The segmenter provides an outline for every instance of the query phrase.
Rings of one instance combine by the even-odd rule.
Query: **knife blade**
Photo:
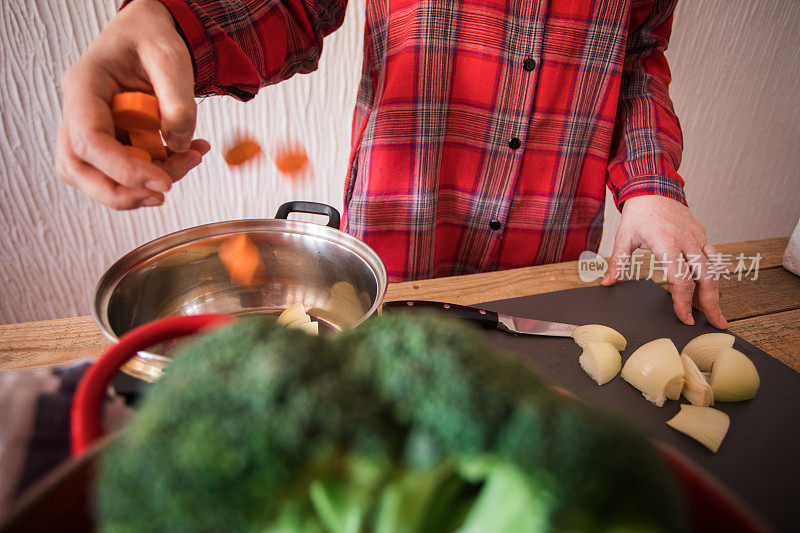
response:
[[[518,317],[474,307],[441,302],[414,300],[402,300],[383,303],[383,311],[414,310],[435,310],[445,312],[454,317],[472,322],[485,329],[496,329],[510,333],[548,336],[571,337],[573,332],[578,326],[576,325]]]

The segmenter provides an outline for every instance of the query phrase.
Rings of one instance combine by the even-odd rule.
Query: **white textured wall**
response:
[[[686,183],[687,198],[692,211],[705,226],[711,242],[720,243],[790,235],[800,216],[800,49],[800,0],[681,0],[675,15],[671,43],[667,53],[673,76],[670,93],[683,128],[684,150],[680,172]],[[608,197],[601,254],[609,255],[620,216]]]
[[[272,216],[278,204],[291,199],[320,200],[341,208],[341,192],[348,153],[350,121],[360,67],[364,0],[351,0],[344,27],[327,39],[319,71],[262,91],[252,103],[242,104],[229,99],[210,98],[200,103],[198,133],[211,141],[214,150],[201,167],[173,188],[164,207],[120,213],[101,207],[58,181],[53,172],[53,146],[60,115],[58,83],[60,73],[76,59],[116,9],[111,0],[0,0],[0,101],[2,105],[0,136],[0,189],[4,192],[0,207],[0,323],[89,314],[90,291],[106,267],[127,251],[162,234],[198,224],[226,219]],[[684,0],[678,11],[670,57],[675,78],[671,91],[684,127],[686,147],[682,169],[691,203],[715,243],[788,234],[800,214],[800,102],[800,2],[793,0]],[[252,131],[267,147],[292,136],[305,143],[314,166],[314,179],[302,184],[288,184],[279,178],[269,160],[235,173],[223,164],[219,149],[238,127]],[[613,210],[609,210],[609,232],[617,225]]]
[[[64,69],[76,60],[116,10],[114,0],[0,0],[0,97],[3,104],[0,137],[0,189],[5,192],[0,208],[0,323],[4,323],[89,314],[91,291],[106,268],[124,253],[163,234],[199,224],[229,219],[272,217],[278,205],[292,199],[320,200],[341,209],[343,179],[347,165],[351,118],[360,71],[364,20],[363,0],[350,3],[346,26],[327,39],[319,70],[261,91],[254,100],[246,104],[228,98],[208,98],[199,103],[197,135],[211,141],[212,151],[201,166],[173,187],[164,206],[119,213],[97,204],[59,181],[53,172],[55,134],[60,121],[59,78]],[[266,149],[279,141],[296,137],[306,146],[313,166],[314,177],[302,183],[288,183],[280,178],[269,157],[244,169],[229,169],[222,159],[221,150],[239,130],[252,132]]]

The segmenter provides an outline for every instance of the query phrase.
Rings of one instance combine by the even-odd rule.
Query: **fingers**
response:
[[[196,120],[196,105],[194,99],[194,76],[191,58],[184,42],[176,33],[174,37],[154,45],[143,43],[138,49],[141,62],[159,101],[162,134],[169,148],[175,152],[184,152],[190,148]]]
[[[709,279],[700,279],[697,284],[698,302],[701,310],[710,324],[719,329],[727,329],[728,323],[723,314],[719,304],[719,296],[718,281]]]
[[[164,196],[160,193],[149,193],[143,190],[122,186],[112,180],[97,170],[83,163],[78,163],[83,179],[76,186],[92,199],[116,210],[128,210],[143,207],[155,207],[163,204]]]
[[[201,139],[193,140],[188,151],[181,153],[175,153],[171,151],[168,158],[163,162],[153,162],[160,166],[172,179],[175,182],[181,179],[192,169],[200,164],[203,156],[210,150],[210,146],[208,142]]]
[[[122,185],[99,170],[81,160],[72,152],[69,144],[66,140],[66,129],[62,127],[58,134],[57,151],[57,172],[62,181],[77,188],[96,201],[118,210],[124,210],[162,205],[165,196],[161,193],[144,188],[131,187]],[[173,154],[163,163],[153,162],[174,181],[178,181],[189,171],[200,163],[203,155],[211,149],[207,141],[199,139],[192,142],[190,150],[181,154]],[[143,162],[146,166],[151,164]]]
[[[695,324],[691,312],[693,302],[706,316],[709,323],[719,328],[727,328],[727,323],[720,309],[719,302],[718,278],[716,274],[716,265],[712,265],[708,258],[719,257],[717,250],[709,244],[706,233],[702,226],[692,215],[686,206],[674,200],[656,195],[645,195],[628,199],[623,207],[620,229],[617,233],[617,242],[624,227],[634,241],[631,246],[624,244],[623,249],[635,249],[640,246],[652,250],[651,268],[660,263],[659,269],[665,272],[677,317],[683,322],[690,325]],[[604,284],[612,284],[614,278],[612,268],[616,269],[618,262],[618,241]],[[691,272],[689,264],[697,271]]]
[[[692,306],[701,310],[710,324],[720,329],[726,329],[728,324],[722,313],[719,303],[719,294],[718,281],[710,270],[711,265],[706,254],[698,247],[689,247],[688,251],[680,253],[674,248],[664,254],[660,260],[665,260],[667,267],[667,278],[676,316],[684,323],[688,325],[694,325],[695,321],[691,313]],[[688,265],[685,258],[689,258]]]
[[[690,258],[695,269],[693,275],[696,285],[692,302],[693,307],[703,312],[709,324],[720,329],[726,329],[728,324],[720,308],[719,287],[718,277],[712,269],[712,263],[711,258],[718,256],[716,249],[711,245],[707,243],[701,248],[691,248],[684,256]]]
[[[202,155],[204,155],[210,151],[211,147],[210,143],[204,139],[196,139],[191,142],[190,149],[198,151]]]
[[[134,188],[145,188],[157,192],[166,192],[172,187],[172,180],[168,174],[161,169],[145,161],[130,157],[128,153],[114,137],[101,132],[85,131],[76,136],[72,136],[72,146],[75,153],[81,160],[96,168],[122,185]]]
[[[651,260],[657,260],[662,262],[666,267],[666,275],[669,286],[669,291],[673,300],[673,306],[675,314],[684,324],[691,325],[696,324],[692,315],[692,304],[695,285],[688,267],[679,249],[677,248],[670,248],[666,251],[654,252],[654,256]]]
[[[696,303],[705,316],[707,320],[711,325],[720,329],[725,329],[729,326],[720,308],[719,289],[719,282],[715,275],[710,271],[711,265],[709,258],[720,255],[712,245],[707,243],[701,250],[694,250],[691,254],[700,256],[700,271],[697,276]]]
[[[70,152],[69,145],[62,140],[64,134],[59,131],[59,141],[57,145],[57,171],[60,179],[66,183],[75,187],[94,200],[117,210],[124,210],[161,205],[164,199],[163,194],[140,188],[131,188],[119,184],[95,168],[81,161]]]
[[[197,150],[190,150],[196,112],[193,96],[193,69],[188,49],[176,29],[170,11],[159,2],[143,0],[120,12],[102,32],[78,62],[62,76],[63,102],[63,124],[58,136],[57,163],[58,175],[65,182],[81,190],[94,199],[116,209],[125,209],[161,203],[173,182],[199,163],[205,143]],[[175,152],[190,152],[184,157],[178,157],[164,165],[153,164],[131,157],[116,137],[110,107],[113,96],[123,90],[154,91],[159,98],[163,132],[168,145]]]
[[[63,83],[64,100],[63,123],[60,142],[69,147],[68,154],[89,166],[94,168],[123,186],[134,188],[146,188],[156,192],[164,192],[170,189],[172,181],[167,173],[154,165],[129,157],[127,152],[116,138],[109,103],[104,97],[112,93],[108,87],[108,83],[78,69],[77,73],[65,77]],[[74,166],[75,175],[71,178],[79,182],[84,167]]]
[[[611,256],[608,265],[605,275],[600,284],[606,286],[611,286],[617,282],[621,271],[625,268],[621,262],[624,255],[630,257],[635,247],[627,233],[618,231],[615,237],[614,248]]]

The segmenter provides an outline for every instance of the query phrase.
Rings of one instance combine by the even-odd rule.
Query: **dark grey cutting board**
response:
[[[737,336],[734,346],[751,358],[760,375],[761,386],[754,400],[737,403],[719,403],[714,406],[730,415],[731,423],[729,431],[719,451],[714,454],[695,441],[667,426],[665,422],[677,413],[681,401],[668,401],[662,409],[654,406],[619,376],[603,386],[598,386],[580,368],[578,360],[581,350],[571,339],[513,335],[497,331],[487,331],[486,335],[493,345],[519,354],[533,361],[546,378],[590,402],[607,407],[634,421],[654,438],[678,450],[728,487],[768,523],[779,531],[800,531],[800,374]],[[656,338],[667,337],[672,339],[679,351],[695,336],[718,330],[708,325],[700,313],[695,312],[696,326],[685,326],[675,318],[669,294],[651,281],[629,281],[610,287],[589,287],[485,303],[481,307],[517,316],[577,324],[600,323],[621,331],[628,341],[627,348],[622,354],[623,362],[639,346]]]

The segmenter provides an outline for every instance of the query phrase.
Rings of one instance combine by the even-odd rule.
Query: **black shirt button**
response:
[[[526,58],[523,63],[523,67],[525,71],[531,71],[535,69],[536,63],[534,59],[530,58]]]
[[[520,148],[521,144],[521,142],[519,138],[513,137],[515,138],[511,138],[508,144],[509,147],[513,150]]]
[[[492,219],[489,223],[489,225],[490,229],[496,231],[500,229],[502,225],[501,225],[500,221],[496,219]]]

